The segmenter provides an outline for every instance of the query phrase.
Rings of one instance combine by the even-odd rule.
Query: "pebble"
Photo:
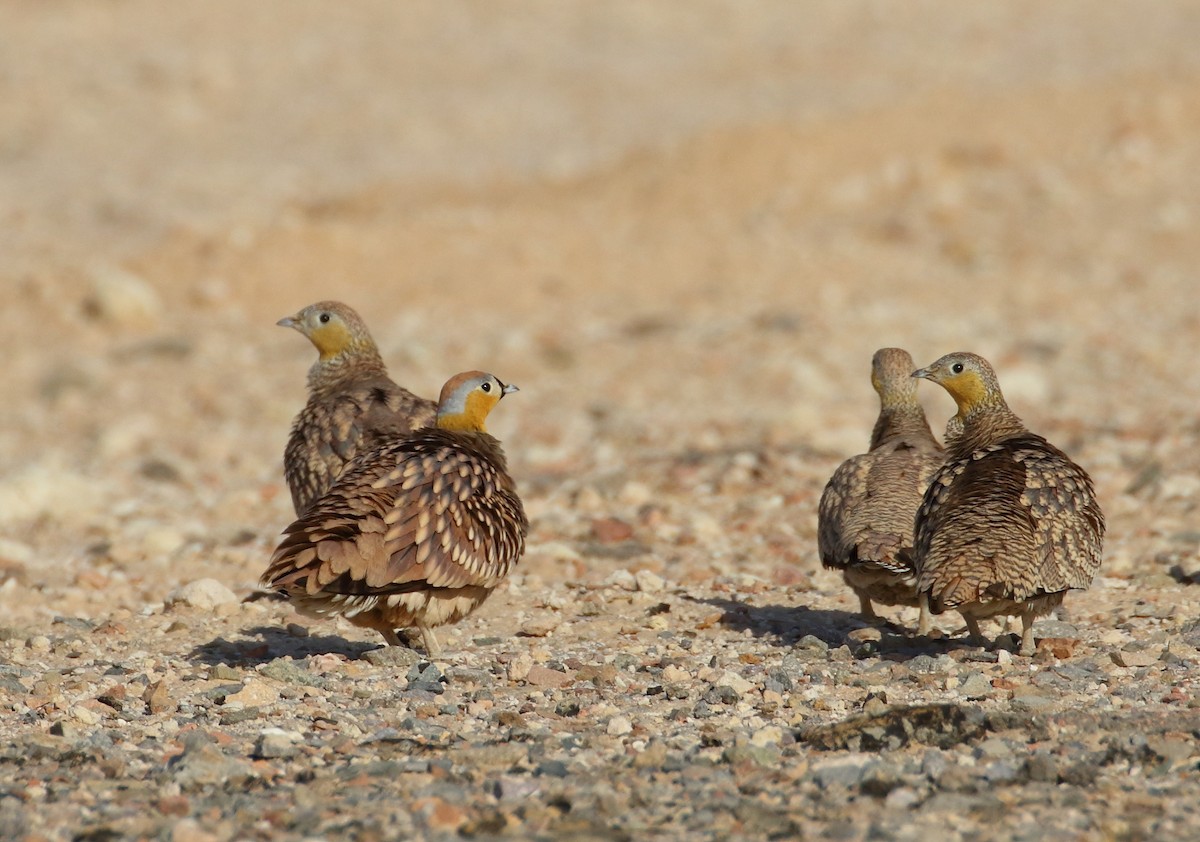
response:
[[[375,667],[396,667],[400,668],[409,667],[422,661],[422,655],[417,651],[406,646],[396,646],[386,645],[364,652],[361,657]]]
[[[116,327],[146,329],[157,325],[163,313],[163,304],[156,290],[146,279],[127,270],[110,264],[97,264],[90,268],[91,293],[88,303],[90,312],[98,318]]]
[[[225,697],[224,702],[225,706],[239,705],[245,707],[251,707],[268,705],[278,701],[280,694],[278,689],[262,681],[250,681],[244,685],[242,689]]]
[[[19,541],[8,538],[0,537],[0,560],[15,563],[21,565],[28,565],[35,560],[35,550],[29,545]]]
[[[259,734],[254,747],[253,756],[262,759],[269,759],[288,758],[294,756],[298,750],[297,746],[303,743],[303,737],[300,733],[272,727],[264,730]]]
[[[746,695],[755,689],[755,685],[737,673],[726,669],[717,679],[714,683],[716,687],[727,687],[731,689],[740,696]]]
[[[221,838],[216,834],[205,830],[198,820],[190,818],[183,818],[174,824],[170,831],[170,842],[217,842]]]
[[[518,634],[527,637],[545,637],[559,627],[563,621],[558,614],[549,614],[525,621],[519,628]]]
[[[527,652],[521,652],[509,662],[507,669],[508,677],[509,681],[516,682],[525,680],[528,676],[534,665],[532,656]]]
[[[917,805],[920,801],[920,794],[914,788],[906,786],[899,786],[889,792],[885,798],[885,804],[888,809],[895,810],[907,810]]]
[[[240,600],[230,589],[220,582],[211,578],[205,578],[190,582],[171,591],[167,596],[166,605],[184,605],[203,610],[211,610],[219,606],[229,604],[237,604]]]
[[[1120,667],[1138,667],[1149,666],[1157,662],[1162,657],[1163,647],[1157,646],[1142,646],[1138,644],[1133,644],[1123,649],[1112,652],[1112,660]]]
[[[865,777],[868,767],[877,761],[873,754],[850,754],[814,763],[810,771],[811,776],[821,787],[826,788],[836,784],[847,787],[857,786]]]
[[[527,672],[525,679],[531,686],[557,688],[570,683],[571,677],[563,672],[538,665],[533,665]]]
[[[84,705],[75,705],[71,707],[69,712],[72,718],[84,725],[91,726],[98,725],[101,721],[101,716],[97,713]]]
[[[633,728],[631,720],[627,717],[623,716],[615,716],[610,719],[606,727],[606,733],[610,736],[623,736],[632,732]]]
[[[658,593],[664,590],[666,586],[666,582],[661,576],[647,569],[640,569],[635,574],[635,581],[637,590],[648,593]]]
[[[619,569],[610,574],[603,582],[602,584],[608,587],[613,587],[627,591],[634,591],[638,589],[637,580],[635,574],[625,569]]]
[[[962,680],[957,689],[958,693],[969,700],[976,700],[986,698],[992,695],[994,691],[991,682],[980,673],[971,673]]]

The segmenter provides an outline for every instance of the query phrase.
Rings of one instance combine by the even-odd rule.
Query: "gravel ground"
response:
[[[15,130],[0,142],[0,204],[8,399],[0,412],[0,838],[29,840],[511,838],[1144,839],[1200,836],[1200,518],[1200,371],[1194,363],[1200,328],[1200,18],[1189,3],[911,4],[902,11],[865,3],[764,4],[520,4],[506,17],[486,6],[368,3],[343,20],[319,6],[270,0],[248,15],[237,2],[206,3],[204,16],[146,2],[0,5],[15,39],[0,55],[0,117]],[[301,619],[282,603],[244,603],[291,513],[279,459],[313,350],[274,320],[320,298],[341,298],[364,312],[397,381],[429,396],[455,371],[483,367],[522,388],[493,415],[533,525],[519,571],[471,618],[439,633],[447,656],[433,664],[346,624]],[[950,614],[930,640],[908,636],[916,610],[890,611],[896,629],[866,628],[852,593],[816,559],[816,499],[837,463],[865,448],[877,405],[867,377],[873,350],[900,344],[922,365],[953,349],[990,358],[1014,410],[1091,472],[1110,525],[1101,577],[1037,626],[1038,655],[1015,657],[1016,638],[994,623],[995,648],[968,647]],[[953,412],[946,395],[924,390],[935,428]]]

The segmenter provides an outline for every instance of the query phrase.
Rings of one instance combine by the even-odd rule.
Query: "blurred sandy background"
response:
[[[535,521],[529,569],[546,575],[590,575],[537,546],[582,546],[592,519],[614,515],[635,523],[653,552],[641,560],[681,580],[714,569],[779,575],[780,564],[815,572],[815,497],[837,461],[864,448],[876,407],[866,373],[875,348],[899,343],[923,364],[950,350],[973,349],[993,360],[1014,409],[1092,470],[1110,518],[1109,576],[1195,557],[1200,320],[1200,6],[1185,2],[721,2],[323,3],[274,0],[177,5],[138,0],[0,1],[0,287],[8,293],[0,318],[7,362],[0,432],[0,604],[13,623],[151,604],[176,584],[210,574],[238,590],[251,586],[290,512],[278,462],[313,349],[273,321],[319,298],[340,298],[364,312],[398,382],[431,396],[452,372],[485,367],[523,389],[494,416]],[[723,453],[734,469],[769,465],[734,488],[688,481],[687,464]],[[945,395],[926,393],[935,429],[952,413]],[[665,553],[654,542],[684,532],[695,539]],[[785,454],[787,469],[768,470],[772,454]]]

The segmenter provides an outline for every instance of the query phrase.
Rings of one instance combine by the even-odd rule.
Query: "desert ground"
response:
[[[0,838],[29,840],[474,839],[1178,839],[1200,836],[1200,516],[1200,7],[1188,2],[645,2],[159,3],[2,0],[0,17],[0,324],[7,360],[0,443]],[[439,634],[446,652],[432,662],[342,622],[305,619],[284,603],[245,603],[292,513],[281,456],[315,351],[274,321],[320,299],[342,299],[365,315],[395,380],[430,397],[452,373],[480,367],[521,386],[492,416],[532,522],[526,557],[481,611]],[[816,503],[839,462],[865,449],[878,406],[868,378],[872,352],[894,344],[924,364],[953,349],[990,358],[1013,410],[1090,471],[1109,522],[1103,567],[1094,584],[1038,624],[1039,654],[1022,659],[999,624],[995,647],[970,646],[950,613],[930,640],[912,636],[913,609],[884,609],[897,628],[868,627],[851,592],[816,557]],[[935,431],[954,413],[949,397],[930,384],[921,393]]]

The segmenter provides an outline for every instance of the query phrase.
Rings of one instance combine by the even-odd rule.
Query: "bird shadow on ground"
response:
[[[754,637],[774,637],[782,646],[794,646],[807,635],[815,637],[832,647],[847,644],[854,648],[857,643],[847,636],[855,630],[872,627],[858,613],[779,604],[755,605],[735,599],[717,597],[703,598],[687,597],[693,601],[714,606],[725,612],[718,622],[723,626],[735,631],[749,631]],[[938,655],[964,646],[964,641],[946,638],[937,639],[920,637],[896,624],[888,623],[881,627],[881,640],[875,644],[875,654],[888,660],[902,660],[923,654]]]
[[[209,665],[222,664],[244,666],[271,661],[281,657],[290,657],[297,660],[316,654],[330,654],[341,655],[352,660],[360,659],[365,652],[379,648],[379,644],[351,641],[337,635],[318,635],[298,636],[288,633],[285,629],[268,626],[260,626],[244,630],[235,640],[220,636],[197,646],[188,655],[192,661]]]

